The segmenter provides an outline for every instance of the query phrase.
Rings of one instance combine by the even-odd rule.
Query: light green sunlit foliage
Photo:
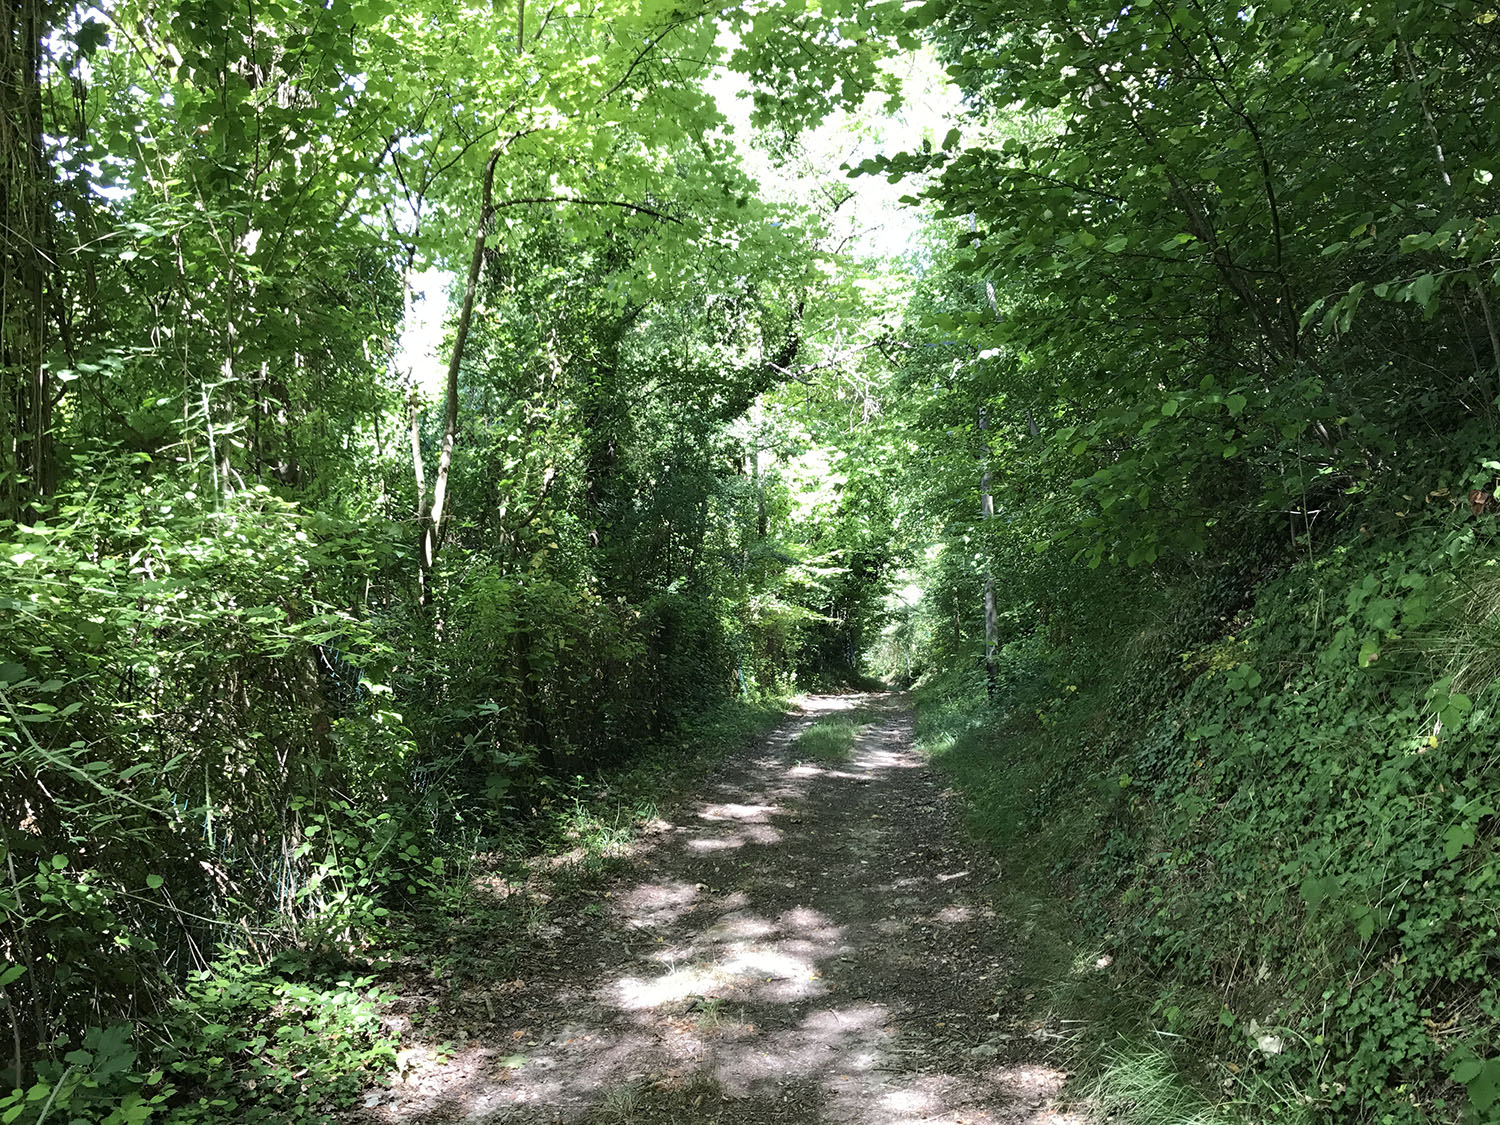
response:
[[[370,977],[348,967],[378,952],[395,920],[460,900],[476,848],[535,844],[572,787],[732,701],[784,691],[798,675],[820,570],[790,543],[784,491],[748,467],[740,420],[798,358],[826,273],[810,208],[761,201],[705,79],[731,64],[759,95],[758,121],[788,138],[888,83],[874,26],[886,9],[862,5],[470,5],[352,0],[317,5],[207,0],[85,8],[23,0],[0,15],[5,160],[0,415],[0,1022],[5,1023],[0,1109],[5,1121],[314,1120],[336,1110],[359,1072],[389,1064],[391,1036],[373,1016]],[[436,389],[408,370],[400,342],[415,283],[435,269],[457,278]],[[811,59],[842,74],[818,91],[800,78]]]

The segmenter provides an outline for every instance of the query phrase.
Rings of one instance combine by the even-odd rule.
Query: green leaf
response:
[[[85,57],[91,56],[108,41],[108,25],[93,18],[89,18],[80,27],[74,36],[81,54]]]
[[[1299,322],[1299,332],[1305,331],[1310,323],[1324,306],[1326,302],[1326,298],[1319,298],[1308,307],[1303,313]]]
[[[1475,840],[1475,830],[1473,826],[1468,824],[1452,825],[1447,829],[1444,839],[1444,853],[1447,860],[1454,860],[1467,847],[1473,844]]]
[[[146,885],[149,889],[154,890],[160,889],[164,883],[164,879],[160,875],[154,874],[148,874],[146,877]]]
[[[1500,1097],[1500,1059],[1485,1060],[1482,1070],[1465,1084],[1473,1107],[1481,1112],[1487,1111]]]
[[[1434,293],[1437,287],[1437,279],[1432,273],[1426,273],[1414,280],[1409,287],[1409,292],[1413,300],[1426,310],[1432,305]]]
[[[1309,876],[1302,880],[1299,886],[1299,895],[1309,907],[1315,909],[1323,902],[1339,890],[1339,884],[1337,880],[1331,877],[1320,878]]]
[[[1461,1085],[1466,1085],[1480,1074],[1485,1065],[1484,1060],[1470,1057],[1460,1060],[1453,1068],[1451,1075],[1454,1082]]]

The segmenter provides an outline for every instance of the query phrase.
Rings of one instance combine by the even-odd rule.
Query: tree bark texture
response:
[[[0,164],[3,168],[0,195],[0,517],[21,518],[34,500],[49,494],[53,486],[51,418],[54,405],[52,383],[47,370],[47,302],[51,268],[50,175],[43,142],[42,45],[48,31],[42,0],[5,0],[0,5]]]

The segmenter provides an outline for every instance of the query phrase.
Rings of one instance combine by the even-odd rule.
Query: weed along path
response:
[[[911,719],[899,695],[810,697],[772,737],[726,761],[698,796],[665,815],[611,879],[551,904],[547,923],[514,963],[514,980],[493,982],[463,1002],[477,1017],[469,1037],[437,1060],[410,1059],[403,1080],[369,1095],[358,1120],[372,1124],[462,1121],[621,1125],[703,1121],[733,1125],[1061,1123],[1079,1121],[1053,1104],[1064,1076],[1045,1062],[1045,1048],[996,1006],[1007,975],[1006,937],[985,896],[994,869],[962,839],[942,789],[912,745]]]

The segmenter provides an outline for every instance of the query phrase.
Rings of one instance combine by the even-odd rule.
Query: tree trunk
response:
[[[752,485],[755,491],[757,520],[757,540],[764,540],[768,533],[768,514],[764,491],[760,478],[760,450],[758,446],[751,451],[750,456],[752,460]]]
[[[420,421],[420,406],[415,385],[409,391],[408,406],[409,435],[416,499],[415,516],[419,533],[425,534],[427,519],[427,493],[424,462],[421,444]],[[418,570],[419,604],[426,605],[428,597],[428,565],[425,554],[420,557]]]
[[[998,615],[993,564],[988,552],[988,547],[985,543],[982,547],[985,553],[984,580],[985,671],[988,694],[993,697],[997,690]],[[981,408],[978,418],[978,428],[982,436],[980,494],[982,520],[988,522],[994,515],[991,474],[988,463],[987,415]]]
[[[430,577],[440,548],[446,515],[447,492],[458,425],[459,371],[472,320],[474,304],[483,263],[488,225],[493,215],[493,190],[495,171],[502,150],[498,147],[492,151],[483,174],[480,207],[465,290],[446,376],[443,438],[434,480],[431,504],[422,521],[422,539],[419,558],[419,596],[425,605],[430,593]]]
[[[50,175],[43,142],[42,43],[49,32],[41,0],[9,0],[0,7],[0,160],[5,170],[0,185],[0,397],[0,517],[21,518],[35,500],[50,493],[53,486],[52,436],[53,387],[46,368],[47,332],[46,308],[50,269]]]

